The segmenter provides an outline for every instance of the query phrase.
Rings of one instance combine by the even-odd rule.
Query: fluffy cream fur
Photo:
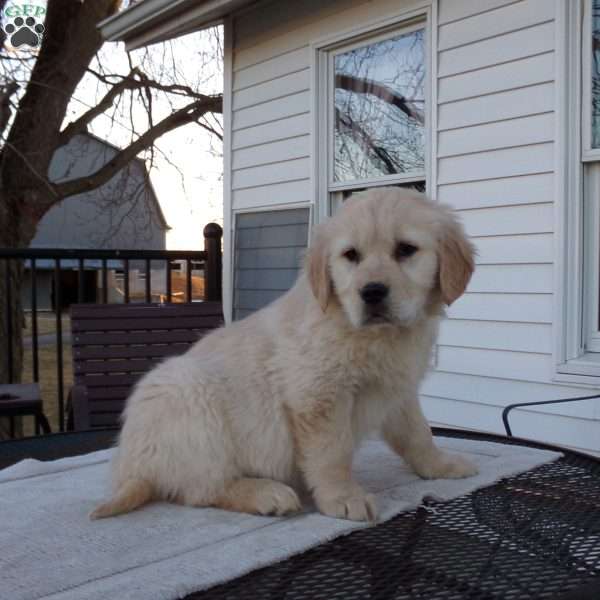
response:
[[[114,465],[114,495],[91,515],[95,518],[124,513],[157,498],[194,506],[210,506],[261,514],[282,514],[300,509],[299,489],[309,490],[319,510],[327,515],[357,520],[376,519],[375,499],[352,480],[351,465],[354,450],[365,435],[376,429],[422,478],[465,477],[477,471],[465,458],[441,452],[434,444],[418,402],[418,387],[425,374],[444,306],[462,295],[473,271],[473,249],[451,211],[415,193],[389,187],[356,195],[331,219],[317,230],[306,259],[306,267],[293,288],[276,302],[245,319],[218,330],[203,338],[184,355],[166,361],[142,379],[128,401]],[[385,284],[390,293],[379,305],[367,305],[359,293],[367,283]]]

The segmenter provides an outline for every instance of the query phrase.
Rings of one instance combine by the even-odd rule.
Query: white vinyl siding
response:
[[[533,115],[552,111],[554,104],[554,87],[552,83],[542,83],[516,89],[504,91],[498,91],[488,95],[477,97],[467,96],[465,100],[456,99],[451,102],[439,102],[438,107],[439,122],[443,124],[441,130],[446,130],[466,127],[499,121],[506,121],[529,115]],[[510,123],[506,124],[510,127]]]
[[[552,173],[541,174],[512,177],[507,179],[495,178],[484,180],[458,183],[439,187],[437,191],[439,201],[450,204],[457,209],[479,208],[544,203],[553,197],[554,189],[554,179]],[[444,132],[440,132],[440,138]]]
[[[553,113],[548,112],[541,114],[515,118],[509,128],[503,121],[474,125],[468,128],[453,129],[440,132],[438,140],[438,158],[449,156],[453,154],[465,154],[495,149],[511,148],[525,144],[541,144],[553,141],[554,135],[553,130],[554,126]]]
[[[510,89],[517,89],[521,87],[552,82],[554,78],[554,54],[551,50],[544,53],[500,64],[486,68],[484,72],[472,71],[445,77],[439,81],[438,94],[438,101],[443,103],[466,98],[472,98]]]
[[[233,210],[257,206],[278,205],[310,201],[309,181],[310,177],[310,141],[309,50],[304,47],[259,62],[239,70],[234,59],[233,87],[232,144],[232,206]]]
[[[439,0],[437,199],[456,207],[477,248],[477,269],[466,294],[448,309],[448,319],[441,327],[435,372],[431,373],[422,389],[425,411],[432,421],[455,426],[500,430],[499,409],[510,403],[582,395],[582,389],[553,385],[553,302],[555,209],[554,205],[555,117],[555,3],[542,0],[523,0],[519,2]],[[593,402],[561,406],[560,411],[546,407],[513,413],[511,418],[516,435],[545,439],[600,453],[600,408]]]
[[[429,420],[438,424],[502,432],[501,409],[509,403],[584,395],[592,391],[554,381],[555,309],[554,286],[558,276],[555,261],[556,227],[556,115],[557,81],[555,2],[547,0],[432,0],[433,38],[437,47],[434,59],[432,122],[434,129],[431,196],[457,209],[477,249],[477,269],[466,294],[448,309],[448,320],[442,325],[434,368],[423,385],[423,405]],[[234,20],[232,147],[232,210],[315,202],[316,186],[312,167],[314,103],[311,45],[335,35],[352,37],[357,28],[391,21],[403,10],[426,8],[429,3],[419,0],[299,0],[293,3],[266,3]],[[529,409],[512,414],[514,434],[545,440],[600,453],[600,402],[586,402]]]

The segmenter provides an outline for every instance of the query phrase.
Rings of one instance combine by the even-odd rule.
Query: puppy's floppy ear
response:
[[[307,255],[305,268],[310,285],[314,295],[322,309],[325,312],[333,292],[333,283],[329,272],[328,255],[328,251],[324,227],[322,226],[317,229],[312,241]]]
[[[451,216],[444,225],[438,247],[439,275],[439,284],[443,301],[449,306],[463,294],[469,282],[474,270],[475,248],[467,238],[462,226]]]

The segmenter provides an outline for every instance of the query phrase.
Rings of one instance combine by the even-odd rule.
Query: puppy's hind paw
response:
[[[478,473],[478,467],[468,459],[460,455],[443,452],[440,451],[431,459],[414,466],[416,473],[421,477],[425,479],[455,479],[471,477]]]
[[[300,511],[302,506],[297,494],[292,488],[285,484],[274,480],[257,478],[241,478],[231,483],[227,488],[224,494],[214,503],[216,507],[232,511],[263,515],[274,515],[279,516]]]

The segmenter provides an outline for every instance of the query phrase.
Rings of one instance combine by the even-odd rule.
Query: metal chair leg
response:
[[[51,434],[51,428],[47,418],[43,412],[41,412],[36,414],[36,434],[40,435],[39,434],[39,426],[43,430],[44,434]]]

